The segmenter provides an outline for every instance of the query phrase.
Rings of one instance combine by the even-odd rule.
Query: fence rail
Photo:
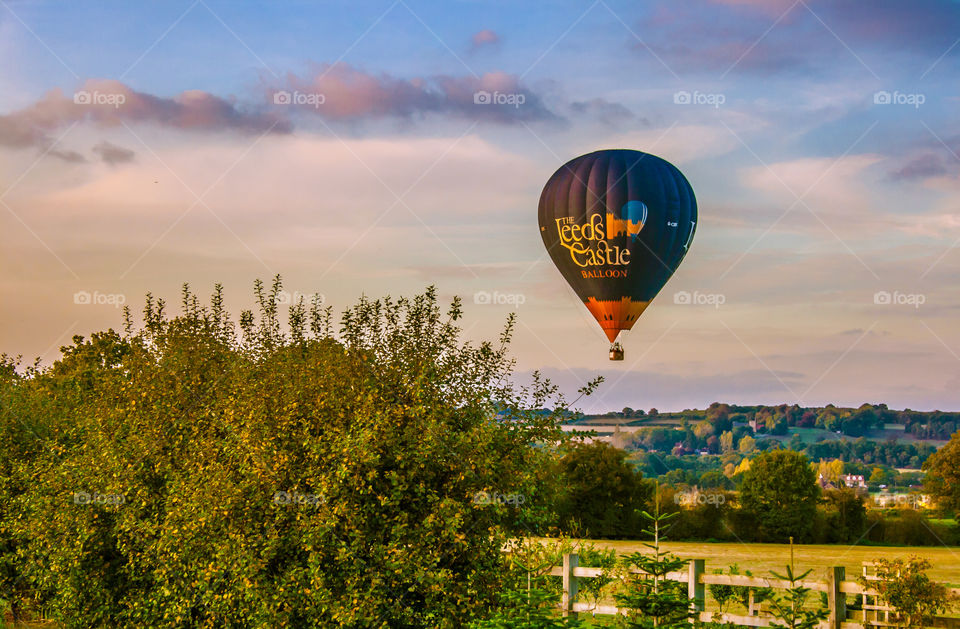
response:
[[[858,582],[846,580],[846,569],[842,566],[828,567],[826,580],[803,580],[792,583],[784,579],[736,575],[706,574],[705,559],[690,560],[688,570],[668,573],[665,578],[672,581],[687,583],[691,605],[702,621],[716,621],[754,627],[772,626],[774,618],[763,610],[761,605],[754,603],[752,590],[746,615],[706,610],[706,585],[725,585],[758,588],[788,589],[798,585],[827,595],[828,617],[820,623],[820,629],[866,629],[896,625],[889,620],[893,609],[879,601],[877,591]],[[560,608],[564,616],[575,616],[580,613],[590,613],[596,615],[615,615],[627,612],[613,605],[578,602],[579,580],[604,576],[611,578],[623,578],[597,567],[580,567],[578,553],[568,553],[563,556],[563,566],[553,566],[547,574],[562,578],[562,595]],[[934,617],[928,626],[950,629],[960,629],[960,618],[946,617]],[[862,610],[847,610],[847,594],[862,596]],[[948,588],[948,594],[960,597],[960,588]],[[870,579],[867,569],[868,564],[864,564],[864,577]],[[644,574],[639,569],[631,568],[629,573]],[[875,618],[868,618],[872,611]]]

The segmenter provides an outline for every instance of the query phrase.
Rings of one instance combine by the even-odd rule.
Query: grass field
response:
[[[890,559],[912,555],[919,555],[930,560],[932,567],[929,572],[931,579],[960,588],[960,547],[900,547],[817,545],[794,545],[794,559],[796,568],[802,571],[812,567],[811,579],[826,579],[826,568],[833,566],[846,566],[847,580],[855,580],[862,572],[862,562],[883,558]],[[704,559],[707,572],[720,568],[725,570],[730,564],[737,563],[742,571],[749,570],[756,576],[767,576],[770,570],[782,572],[790,557],[790,546],[783,544],[759,544],[684,542],[668,542],[663,544],[664,548],[685,559]],[[589,540],[598,547],[613,548],[620,554],[646,549],[641,541]]]

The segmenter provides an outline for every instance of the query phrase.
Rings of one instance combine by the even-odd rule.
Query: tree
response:
[[[142,328],[75,338],[56,364],[18,379],[0,378],[0,492],[0,569],[15,563],[19,574],[0,573],[1,599],[20,595],[4,578],[10,575],[66,627],[101,626],[452,627],[466,625],[477,614],[500,606],[504,542],[539,530],[549,522],[544,478],[564,437],[558,422],[569,412],[553,386],[538,376],[523,390],[514,385],[508,348],[513,328],[512,317],[498,340],[476,344],[461,340],[459,299],[443,309],[433,288],[411,299],[362,300],[343,314],[338,332],[319,303],[292,305],[286,318],[280,314],[280,278],[270,287],[255,285],[259,313],[242,312],[238,329],[224,310],[220,287],[206,307],[185,287],[180,316],[167,316],[164,303],[148,296]]]
[[[715,427],[710,421],[704,420],[694,425],[693,432],[697,438],[702,440],[713,435],[715,431]]]
[[[939,507],[945,510],[955,512],[960,511],[960,431],[953,434],[949,442],[930,456],[923,465],[923,469],[926,473],[924,484],[925,491],[935,499]]]
[[[888,485],[892,483],[895,476],[894,470],[888,469],[882,466],[877,466],[872,469],[868,482],[872,484],[884,485]]]
[[[728,453],[734,451],[734,437],[733,432],[728,430],[723,432],[720,437],[720,448],[723,453]]]
[[[772,594],[769,598],[771,606],[771,613],[775,620],[770,625],[787,629],[814,629],[819,626],[821,621],[827,618],[828,612],[822,604],[812,607],[806,602],[812,590],[802,585],[803,580],[809,575],[812,570],[808,570],[800,574],[795,574],[792,565],[786,565],[784,574],[770,571],[775,578],[791,582],[791,587],[786,589],[782,594],[778,593]]]
[[[852,489],[843,488],[824,491],[826,523],[824,541],[828,543],[855,543],[860,540],[867,527],[867,512],[862,497]]]
[[[739,443],[739,451],[743,454],[750,454],[755,450],[756,442],[754,438],[748,435],[743,436]]]
[[[777,542],[786,542],[791,536],[800,541],[808,539],[812,529],[819,493],[816,477],[805,456],[792,450],[776,450],[763,453],[751,460],[750,469],[745,472],[741,486],[740,499],[743,510],[754,515],[758,525],[758,536],[762,541]]]
[[[838,486],[842,483],[841,478],[844,472],[844,462],[838,458],[831,461],[822,460],[818,463],[817,468],[818,476],[822,476],[826,480]]]
[[[634,628],[679,629],[688,627],[693,615],[685,587],[682,583],[666,579],[666,574],[684,569],[689,562],[661,549],[661,540],[665,538],[665,530],[670,520],[679,514],[675,513],[661,513],[659,487],[656,487],[653,515],[644,510],[643,515],[652,525],[643,532],[653,537],[653,543],[644,543],[653,553],[634,552],[624,557],[626,566],[638,570],[640,574],[628,573],[623,583],[622,589],[614,595],[619,607],[627,611],[622,622],[628,627]]]
[[[652,493],[649,483],[644,482],[641,474],[625,460],[628,453],[603,442],[573,445],[559,462],[556,477],[560,490],[557,500],[556,510],[559,524],[562,530],[584,536],[606,538],[636,535],[642,524],[638,512]]]
[[[929,560],[916,556],[912,556],[907,559],[879,559],[875,561],[877,580],[861,578],[861,584],[877,591],[881,600],[893,607],[896,612],[896,626],[905,627],[924,627],[934,615],[956,607],[956,598],[949,596],[946,587],[931,580],[926,572],[931,566]]]
[[[700,489],[721,489],[728,490],[733,489],[733,482],[718,470],[709,470],[701,475],[699,482]]]

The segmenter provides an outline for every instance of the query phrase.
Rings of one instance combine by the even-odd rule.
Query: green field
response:
[[[883,558],[890,559],[912,555],[919,555],[930,560],[932,567],[929,572],[931,579],[960,588],[960,547],[900,547],[821,545],[794,545],[794,563],[800,571],[812,568],[811,578],[826,579],[826,568],[833,566],[846,566],[847,580],[855,580],[862,572],[862,562]],[[758,544],[687,542],[665,542],[664,548],[685,559],[705,559],[706,569],[709,573],[718,568],[726,569],[730,564],[737,563],[741,570],[749,570],[756,576],[768,576],[768,571],[775,570],[782,573],[784,566],[789,562],[790,546],[785,544]],[[620,554],[646,549],[641,541],[601,540],[588,540],[598,547],[613,548]]]

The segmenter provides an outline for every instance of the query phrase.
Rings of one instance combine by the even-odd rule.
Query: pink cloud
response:
[[[73,94],[67,95],[56,88],[30,106],[0,117],[0,145],[16,148],[36,147],[45,148],[52,142],[50,135],[57,130],[79,122],[89,122],[106,127],[118,126],[124,123],[151,123],[173,128],[189,130],[236,130],[253,133],[269,131],[290,132],[290,124],[273,113],[248,112],[239,108],[235,102],[198,90],[185,91],[173,98],[164,98],[137,91],[118,81],[92,78]],[[68,161],[79,161],[75,155]]]
[[[444,114],[501,123],[512,123],[522,121],[559,119],[544,104],[540,96],[521,84],[517,76],[501,72],[493,72],[478,76],[438,76],[427,78],[398,78],[385,73],[375,74],[365,72],[345,63],[322,64],[313,76],[303,77],[290,74],[282,88],[268,88],[267,96],[270,102],[294,105],[299,111],[318,115],[327,119],[349,121],[393,117],[408,118],[430,114]]]
[[[499,35],[495,31],[488,29],[483,29],[474,34],[471,39],[472,47],[475,50],[487,46],[492,46],[500,43],[501,39]]]

